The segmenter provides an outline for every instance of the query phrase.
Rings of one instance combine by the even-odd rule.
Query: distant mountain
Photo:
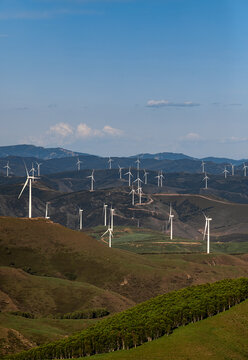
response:
[[[210,157],[207,157],[200,159],[207,162],[213,162],[217,164],[231,164],[231,163],[235,165],[240,165],[247,161],[247,159],[233,160],[235,159],[226,158]]]
[[[73,152],[73,151],[61,148],[50,148],[38,147],[33,145],[29,145],[23,144],[24,145],[2,146],[0,148],[0,157],[16,156],[23,157],[34,157],[40,159],[48,160],[49,159],[61,158],[70,157],[81,155],[88,155],[83,153]]]
[[[186,155],[182,153],[162,152],[164,153],[157,153],[153,154],[147,153],[139,154],[131,157],[138,157],[141,159],[146,159],[165,160],[175,160],[188,159],[195,160],[197,159]]]

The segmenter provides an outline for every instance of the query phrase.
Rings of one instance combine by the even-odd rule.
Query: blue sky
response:
[[[45,146],[63,146],[74,150],[102,155],[131,155],[136,153],[169,151],[186,153],[195,156],[227,156],[235,158],[248,157],[247,93],[248,35],[247,15],[248,3],[244,0],[102,0],[0,0],[0,116],[1,122],[0,145],[27,143]]]

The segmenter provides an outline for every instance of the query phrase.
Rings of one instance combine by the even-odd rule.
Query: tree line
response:
[[[158,296],[134,307],[105,319],[75,335],[73,335],[65,339],[51,343],[14,355],[7,356],[6,359],[17,360],[67,359],[87,356],[135,347],[164,335],[169,334],[176,328],[191,322],[195,322],[222,312],[248,298],[248,278],[241,278],[239,279],[229,279],[220,281],[210,284],[209,283],[190,287]]]

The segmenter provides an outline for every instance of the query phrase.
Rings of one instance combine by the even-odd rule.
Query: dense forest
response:
[[[227,279],[211,284],[207,284],[190,287],[158,296],[123,312],[114,315],[101,321],[95,325],[86,329],[79,333],[68,338],[35,348],[15,355],[8,356],[4,359],[19,360],[65,359],[74,358],[124,349],[129,349],[151,340],[156,339],[166,334],[170,334],[175,328],[189,323],[198,321],[226,310],[235,305],[248,298],[248,279],[244,278],[231,280]]]

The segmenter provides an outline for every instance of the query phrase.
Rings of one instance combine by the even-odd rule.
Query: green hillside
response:
[[[232,360],[246,360],[248,357],[248,299],[244,302],[235,306],[227,311],[201,321],[197,323],[190,324],[176,329],[172,334],[163,336],[159,339],[144,344],[139,347],[128,350],[123,350],[111,353],[93,356],[89,359],[94,360],[186,360]]]
[[[26,352],[7,357],[7,359],[20,360],[52,359],[56,357],[61,359],[66,358],[75,358],[125,349],[129,349],[141,345],[146,342],[156,339],[164,335],[168,335],[175,329],[181,326],[207,318],[220,313],[241,302],[248,298],[248,278],[241,278],[234,280],[223,280],[212,284],[208,284],[189,287],[181,290],[168,293],[147,301],[121,313],[112,316],[100,322],[69,338],[35,348]]]

